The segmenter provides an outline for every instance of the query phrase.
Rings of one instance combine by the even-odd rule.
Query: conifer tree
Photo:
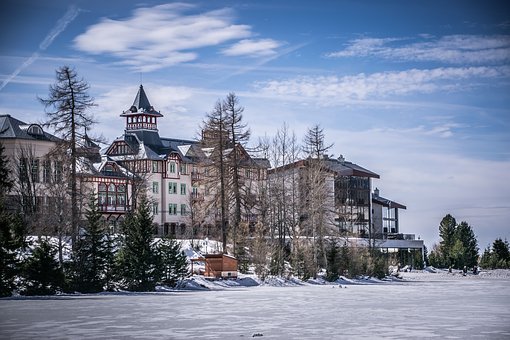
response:
[[[74,241],[78,233],[79,210],[78,205],[79,193],[77,171],[77,163],[79,146],[78,144],[86,132],[95,122],[92,115],[86,111],[95,105],[92,98],[88,94],[89,86],[83,79],[79,79],[76,71],[68,66],[62,66],[56,72],[56,83],[50,86],[48,99],[39,98],[39,101],[50,111],[47,111],[48,120],[46,124],[55,128],[55,132],[61,136],[64,142],[65,149],[69,151],[71,168],[69,181],[71,200],[71,230]]]
[[[103,291],[110,275],[111,251],[110,238],[102,221],[102,214],[97,208],[97,203],[94,193],[90,197],[88,207],[86,214],[87,223],[77,241],[73,256],[75,289],[80,292],[87,293],[99,292]]]
[[[21,288],[21,295],[54,295],[58,290],[62,289],[64,282],[64,275],[61,267],[56,259],[57,250],[48,240],[44,239],[33,251],[32,255],[25,261],[23,268],[23,276],[24,280]]]
[[[158,257],[158,270],[160,271],[161,281],[164,285],[175,286],[178,281],[188,276],[189,272],[187,258],[180,245],[176,240],[170,237],[163,237],[157,245]]]
[[[124,238],[123,243],[116,260],[116,266],[118,275],[122,285],[127,289],[133,291],[153,291],[159,278],[156,266],[158,262],[157,251],[153,238],[153,228],[151,207],[150,203],[143,194],[134,214],[128,215],[123,226]]]
[[[0,142],[0,297],[10,296],[14,287],[14,279],[19,270],[20,263],[17,261],[16,252],[19,248],[23,246],[23,226],[21,217],[17,214],[13,214],[7,211],[5,207],[5,200],[6,196],[13,185],[9,175],[8,161],[4,154],[4,147]]]
[[[448,266],[453,265],[453,261],[454,261],[452,257],[451,252],[455,243],[455,238],[456,220],[452,215],[448,214],[441,220],[439,227],[439,235],[442,240],[440,243],[440,250],[442,254],[443,262]]]

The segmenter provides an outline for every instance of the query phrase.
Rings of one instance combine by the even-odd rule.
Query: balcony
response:
[[[98,210],[101,212],[112,212],[123,213],[129,211],[130,206],[126,205],[115,205],[102,204],[98,205]]]

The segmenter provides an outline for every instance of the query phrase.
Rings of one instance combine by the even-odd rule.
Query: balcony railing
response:
[[[98,210],[102,212],[125,212],[129,211],[130,206],[126,205],[113,205],[101,204],[99,205],[98,206]]]

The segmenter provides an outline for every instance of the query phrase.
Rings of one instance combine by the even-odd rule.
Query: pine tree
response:
[[[502,269],[510,267],[510,249],[509,244],[507,240],[503,241],[500,237],[493,242],[493,246],[492,247],[496,263],[497,268],[502,268]]]
[[[123,226],[124,238],[122,246],[116,259],[116,268],[122,285],[127,289],[133,291],[153,291],[159,279],[159,273],[156,267],[158,261],[157,250],[154,244],[153,235],[153,228],[151,206],[146,197],[142,195],[141,199],[134,214],[128,215]]]
[[[158,257],[158,269],[161,273],[160,274],[162,283],[169,286],[175,286],[178,281],[188,276],[189,272],[187,258],[180,245],[176,240],[170,237],[163,237],[157,245]]]
[[[23,268],[23,276],[24,280],[21,288],[21,295],[53,295],[64,286],[64,275],[61,267],[56,259],[57,249],[50,244],[48,240],[42,240],[40,244],[34,249],[32,254],[25,262]]]
[[[91,293],[103,291],[108,281],[111,259],[111,254],[110,239],[102,220],[102,214],[97,208],[96,196],[92,194],[89,200],[89,206],[86,214],[87,224],[83,230],[82,235],[79,236],[74,252],[74,285],[76,290],[83,293]]]

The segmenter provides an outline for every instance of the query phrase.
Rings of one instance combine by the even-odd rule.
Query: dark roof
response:
[[[341,157],[338,159],[334,159],[330,158],[326,159],[326,164],[329,169],[342,176],[351,176],[364,177],[379,178],[381,177],[377,174],[354,163],[346,161]]]
[[[390,200],[386,198],[376,195],[372,195],[372,202],[375,203],[379,204],[385,207],[391,208],[406,209],[406,206]]]
[[[57,137],[44,131],[40,125],[36,124],[28,124],[12,117],[9,115],[0,115],[0,139],[15,139],[40,140],[44,141],[57,142],[61,140]]]
[[[123,112],[121,115],[125,117],[128,116],[138,115],[141,113],[152,116],[159,117],[164,117],[161,113],[155,110],[153,106],[151,105],[145,92],[141,84],[131,108]]]
[[[271,164],[269,160],[265,158],[253,158],[254,163],[258,166],[257,167],[265,169],[269,169],[271,166]]]

